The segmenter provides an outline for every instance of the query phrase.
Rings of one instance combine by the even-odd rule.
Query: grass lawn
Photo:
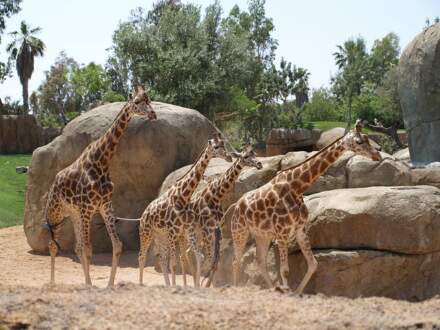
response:
[[[312,122],[315,128],[322,129],[320,130],[324,131],[337,127],[341,127],[345,128],[346,127],[346,123],[344,122],[330,121],[314,121],[316,122]],[[367,133],[371,133],[380,134],[382,133],[374,132],[368,128],[364,128],[364,131]],[[399,128],[398,133],[404,133],[405,131],[405,129],[400,129]]]
[[[16,166],[29,166],[31,159],[31,155],[0,155],[0,228],[5,227],[22,224],[23,220],[25,195],[27,174],[18,174],[14,171]]]
[[[327,121],[314,121],[316,122],[312,122],[314,126],[314,128],[320,129],[323,131],[324,131],[337,127],[341,127],[345,128],[346,127],[346,123],[345,122]]]

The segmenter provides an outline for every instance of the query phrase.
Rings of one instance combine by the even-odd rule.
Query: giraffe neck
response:
[[[233,189],[235,182],[242,170],[243,169],[242,158],[237,158],[234,162],[232,166],[221,176],[208,185],[209,186],[208,190],[212,193],[213,197],[219,201],[219,202],[223,199],[225,195]]]
[[[96,147],[94,151],[99,157],[94,158],[103,166],[108,165],[114,154],[116,148],[125,130],[128,126],[128,124],[133,115],[130,109],[130,104],[126,104],[120,111],[112,124],[102,137],[96,141]]]
[[[314,157],[313,155],[310,160],[304,162],[302,165],[281,173],[281,179],[286,180],[290,183],[291,189],[293,189],[296,194],[303,194],[309,187],[313,185],[316,181],[330,166],[336,162],[346,149],[343,141],[343,138],[326,148]]]
[[[184,175],[181,179],[177,181],[171,192],[172,198],[177,198],[180,202],[180,206],[184,206],[188,204],[198,184],[202,178],[205,171],[213,154],[212,148],[209,144],[205,149],[201,155],[198,160],[189,171],[188,173]]]

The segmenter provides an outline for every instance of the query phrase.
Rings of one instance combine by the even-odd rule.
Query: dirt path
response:
[[[48,282],[50,277],[50,259],[48,255],[37,254],[31,251],[24,234],[22,226],[17,226],[0,229],[0,263],[2,269],[0,273],[0,283],[7,285],[19,285],[40,287]],[[83,272],[80,264],[74,254],[57,256],[56,261],[56,282],[66,284],[82,284],[84,280]],[[94,285],[100,287],[106,287],[111,267],[111,254],[107,253],[95,254],[92,259],[91,272],[92,281]],[[133,251],[125,251],[121,257],[120,266],[117,273],[116,281],[122,280],[128,282],[138,283],[138,267],[137,252]],[[155,271],[153,267],[146,267],[144,273],[144,282],[150,285],[159,285],[164,284],[162,274]],[[177,282],[182,283],[181,277],[177,275]],[[189,277],[189,283],[193,282]]]
[[[94,255],[94,264],[91,269],[95,287],[88,289],[83,286],[83,275],[80,265],[73,256],[62,256],[57,259],[57,284],[53,289],[47,285],[49,275],[49,256],[30,253],[21,226],[0,230],[0,329],[46,329],[50,328],[113,329],[138,329],[142,328],[165,329],[290,329],[298,328],[317,329],[389,329],[440,329],[440,296],[417,304],[383,298],[369,298],[351,299],[318,295],[297,297],[255,287],[202,289],[166,288],[162,286],[162,276],[151,268],[147,268],[146,287],[137,286],[137,253],[124,253],[116,287],[110,290],[104,288],[109,274],[110,254]]]

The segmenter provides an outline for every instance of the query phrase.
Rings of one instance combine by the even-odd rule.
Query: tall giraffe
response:
[[[113,253],[111,274],[109,279],[108,286],[113,286],[119,259],[122,249],[122,244],[117,234],[115,224],[116,220],[112,205],[113,184],[110,177],[109,166],[118,144],[133,115],[139,115],[151,120],[156,119],[156,115],[152,108],[150,99],[143,88],[138,87],[134,97],[122,108],[112,124],[103,136],[89,145],[82,153],[77,160],[57,174],[49,192],[45,210],[45,220],[51,234],[51,238],[49,242],[49,249],[51,257],[51,285],[55,280],[55,260],[59,247],[56,240],[59,233],[59,226],[66,216],[70,216],[73,224],[76,241],[76,246],[75,250],[81,262],[85,277],[86,285],[92,285],[89,270],[92,253],[90,238],[92,216],[97,213],[101,214],[112,242]]]
[[[254,151],[251,145],[246,145],[241,153],[231,153],[236,159],[226,172],[216,179],[209,182],[207,186],[194,194],[188,206],[189,216],[195,216],[197,220],[193,222],[197,230],[201,230],[202,244],[205,250],[205,263],[213,266],[208,274],[209,278],[207,285],[209,288],[213,276],[215,267],[219,257],[219,248],[221,237],[221,224],[224,212],[221,204],[225,196],[234,188],[235,182],[242,170],[245,166],[254,167],[258,169],[262,169],[262,164],[258,160]],[[179,241],[180,247],[180,252],[184,260],[189,264],[186,245],[187,244],[186,237],[182,236]],[[182,263],[184,275],[184,284],[186,281],[184,263]]]
[[[197,161],[188,172],[163,194],[148,205],[141,218],[139,230],[140,238],[139,267],[139,283],[143,284],[143,272],[146,254],[153,238],[157,244],[159,249],[159,258],[166,285],[170,285],[168,273],[168,257],[170,257],[170,262],[172,277],[172,285],[175,286],[175,268],[177,263],[176,254],[176,250],[179,236],[186,234],[190,239],[190,244],[195,253],[199,271],[196,276],[200,275],[200,266],[202,255],[198,248],[193,227],[190,222],[194,218],[187,215],[187,206],[212,157],[218,157],[229,161],[233,160],[225,148],[224,142],[219,136],[215,136],[214,139],[208,141],[208,144]]]
[[[317,262],[312,252],[309,240],[306,231],[306,224],[308,220],[308,211],[303,199],[303,194],[342,154],[349,150],[377,161],[381,160],[380,152],[370,145],[368,136],[361,133],[361,125],[359,119],[355,129],[295,167],[284,170],[269,182],[259,188],[244,194],[236,203],[231,222],[231,227],[234,250],[233,271],[234,285],[238,284],[241,258],[250,232],[256,241],[256,254],[258,266],[267,284],[272,287],[272,282],[268,274],[266,260],[269,247],[272,240],[277,240],[280,259],[280,270],[283,288],[288,288],[288,242],[295,237],[307,262],[308,270],[295,292],[301,293],[317,268]]]

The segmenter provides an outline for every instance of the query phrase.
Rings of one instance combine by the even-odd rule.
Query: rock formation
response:
[[[432,162],[436,162],[440,161],[440,149],[437,142],[440,141],[440,22],[426,29],[417,36],[405,49],[402,54],[399,65],[399,73],[398,88],[403,112],[403,116],[408,135],[409,150],[410,152],[412,163],[416,165],[425,165]]]

